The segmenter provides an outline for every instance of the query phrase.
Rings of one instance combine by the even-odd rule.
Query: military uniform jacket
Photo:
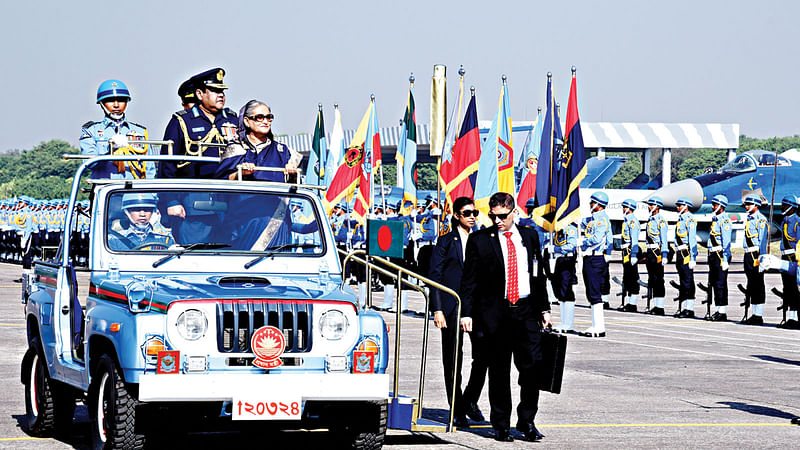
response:
[[[787,217],[784,217],[781,228],[781,244],[780,244],[782,259],[790,261],[795,259],[795,249],[797,245],[798,232],[800,232],[800,218],[795,213]]]
[[[604,209],[594,213],[588,218],[583,219],[584,239],[582,245],[582,250],[586,252],[592,252],[598,254],[610,254],[613,243],[613,237],[608,216]]]
[[[659,212],[658,214],[652,215],[648,220],[646,228],[646,237],[648,250],[648,254],[652,254],[656,257],[656,261],[660,263],[662,258],[667,257],[669,251],[668,236],[667,234],[668,228],[667,222]]]
[[[575,251],[577,247],[577,227],[573,224],[569,224],[567,227],[556,232],[554,236],[553,247],[553,253],[558,256],[567,257],[575,256]]]
[[[768,240],[767,231],[768,229],[766,217],[758,211],[753,214],[749,214],[745,220],[744,227],[745,238],[743,244],[745,252],[751,254],[755,260],[753,265],[757,265],[758,255],[767,253],[767,246]]]
[[[707,245],[709,250],[709,257],[714,255],[724,261],[730,261],[731,255],[731,237],[732,225],[729,216],[724,213],[713,216]]]
[[[625,216],[622,231],[622,243],[623,263],[629,263],[632,258],[638,258],[639,248],[639,243],[640,223],[633,212]]]
[[[232,110],[225,108],[215,116],[213,122],[208,117],[197,105],[188,110],[182,110],[174,113],[165,130],[164,139],[173,141],[173,155],[183,155],[219,157],[224,147],[215,146],[203,147],[201,154],[199,147],[200,143],[222,144],[226,145],[238,138],[238,117]],[[168,178],[214,178],[218,167],[218,163],[161,162],[159,166],[159,177]],[[164,145],[161,150],[161,154],[168,154],[168,148]]]
[[[96,156],[109,154],[109,139],[116,134],[125,135],[131,145],[123,148],[114,148],[114,154],[126,155],[145,154],[156,154],[155,150],[146,145],[136,145],[135,140],[148,140],[146,127],[124,119],[117,122],[105,116],[101,121],[89,121],[83,125],[79,142],[82,154]],[[155,163],[151,162],[131,162],[119,163],[123,169],[121,172],[117,163],[111,162],[99,163],[91,168],[93,179],[109,178],[118,179],[152,178],[156,176]]]
[[[696,229],[697,225],[694,217],[690,212],[686,212],[679,215],[678,221],[675,228],[675,250],[683,259],[683,263],[687,265],[689,261],[695,261],[698,253],[696,235]]]

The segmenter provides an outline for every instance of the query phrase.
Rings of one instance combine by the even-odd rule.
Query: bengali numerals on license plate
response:
[[[302,401],[299,399],[276,399],[272,400],[254,399],[234,399],[233,404],[233,420],[300,420],[302,415]]]

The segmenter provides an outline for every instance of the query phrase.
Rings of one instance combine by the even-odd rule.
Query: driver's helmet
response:
[[[156,194],[151,193],[125,193],[122,198],[122,209],[126,211],[136,209],[134,208],[143,209],[148,208],[152,210],[156,210],[157,200]]]

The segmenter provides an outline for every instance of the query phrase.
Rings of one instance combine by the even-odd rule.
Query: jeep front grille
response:
[[[219,352],[230,353],[240,353],[251,352],[250,345],[250,340],[255,330],[267,325],[277,328],[283,332],[286,343],[285,353],[294,353],[307,352],[311,350],[311,337],[312,305],[303,303],[289,303],[270,301],[259,301],[255,300],[248,302],[221,302],[217,304],[218,326],[217,332]]]

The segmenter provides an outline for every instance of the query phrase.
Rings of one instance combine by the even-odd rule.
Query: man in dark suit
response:
[[[489,369],[489,397],[491,409],[490,419],[497,441],[513,441],[510,432],[511,407],[510,366],[512,353],[519,373],[520,401],[517,410],[518,419],[516,427],[528,440],[535,441],[543,437],[536,428],[534,422],[538,407],[539,392],[535,379],[536,362],[541,359],[540,332],[542,326],[553,326],[546,289],[545,263],[542,257],[537,233],[532,229],[516,227],[514,223],[514,197],[508,193],[498,192],[489,198],[489,217],[494,226],[472,233],[467,242],[464,268],[460,292],[463,304],[462,328],[485,339]]]
[[[477,405],[484,383],[488,367],[480,354],[480,342],[471,334],[473,362],[468,384],[462,395],[461,379],[463,331],[459,331],[459,324],[456,316],[458,304],[453,296],[437,289],[431,289],[431,309],[434,314],[434,323],[442,332],[442,353],[445,383],[448,400],[452,405],[453,393],[453,381],[456,337],[458,337],[458,357],[455,387],[455,415],[454,423],[459,427],[469,426],[465,415],[476,421],[483,421],[484,417]],[[468,197],[459,197],[453,203],[453,214],[451,231],[438,239],[431,258],[430,278],[456,291],[460,288],[464,258],[464,249],[469,235],[474,227],[479,212],[475,207],[473,200]]]

